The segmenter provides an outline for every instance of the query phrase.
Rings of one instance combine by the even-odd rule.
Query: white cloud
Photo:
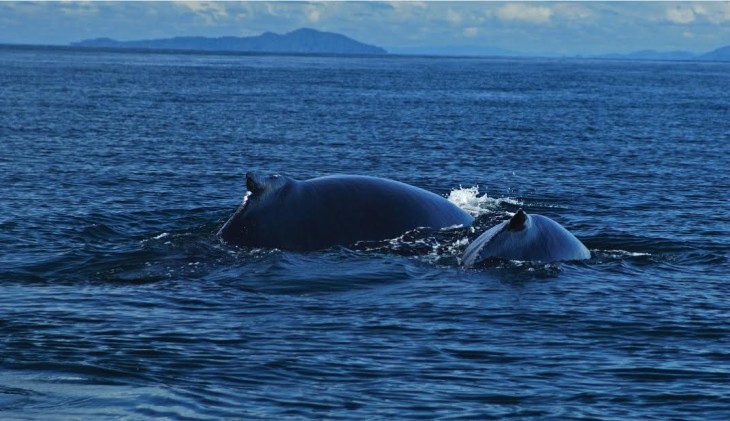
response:
[[[593,14],[590,9],[581,4],[571,3],[558,3],[553,6],[552,10],[555,15],[568,20],[577,21],[584,21],[592,18]]]
[[[209,2],[187,1],[174,2],[179,7],[185,8],[193,12],[202,19],[207,25],[212,26],[228,18],[228,14],[226,4],[222,2]]]
[[[719,24],[727,22],[730,22],[730,3],[726,2],[718,2],[716,3],[701,3],[693,4],[692,7],[695,14],[703,16],[710,22],[714,24]]]
[[[671,4],[665,11],[664,19],[672,23],[684,25],[697,23],[702,20],[714,24],[722,24],[730,21],[730,3],[726,2],[692,2],[694,3],[675,4]]]
[[[97,5],[89,1],[69,2],[60,2],[61,11],[64,15],[69,16],[76,17],[93,16],[98,14],[98,9]]]
[[[462,15],[452,9],[448,9],[450,10],[447,10],[447,20],[452,24],[456,25],[460,24],[462,20]]]
[[[311,6],[310,8],[309,6],[306,16],[308,21],[312,23],[315,23],[319,21],[321,17],[321,11],[316,8],[315,6]]]
[[[674,6],[666,11],[666,19],[670,22],[678,24],[687,24],[693,22],[695,19],[695,13],[693,9],[681,6]]]
[[[541,6],[534,6],[521,3],[507,3],[495,11],[498,18],[504,21],[520,21],[537,24],[549,22],[553,12],[549,7]]]
[[[468,27],[463,30],[463,35],[468,38],[472,38],[477,36],[479,32],[478,28],[474,27]]]
[[[416,9],[425,10],[430,6],[426,2],[422,1],[392,1],[388,3],[393,9],[401,13]]]

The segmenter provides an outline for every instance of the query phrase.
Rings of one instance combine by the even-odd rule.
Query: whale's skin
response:
[[[472,267],[494,258],[519,261],[535,261],[548,262],[582,260],[590,259],[590,251],[571,233],[561,225],[548,217],[535,214],[529,215],[521,209],[509,220],[503,222],[486,231],[468,245],[462,256],[462,264],[466,267]]]
[[[469,214],[439,195],[401,182],[377,177],[350,175],[333,175],[302,181],[279,175],[262,177],[249,172],[246,177],[247,192],[242,204],[217,233],[225,242],[241,246],[260,248],[275,248],[294,251],[314,251],[336,246],[347,246],[363,241],[375,241],[396,238],[409,231],[419,228],[439,229],[470,225],[474,220]]]

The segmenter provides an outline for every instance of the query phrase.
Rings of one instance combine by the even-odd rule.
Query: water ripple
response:
[[[361,58],[96,51],[50,48],[0,47],[4,64],[0,69],[3,155],[0,159],[0,407],[3,419],[261,419],[296,418],[649,419],[729,419],[730,331],[727,325],[730,221],[725,210],[727,141],[727,64],[404,57]],[[339,172],[391,177],[445,196],[477,217],[474,226],[433,232],[415,230],[395,239],[307,253],[238,248],[224,244],[214,234],[242,200],[245,172],[282,173],[301,179]],[[459,267],[459,257],[470,241],[520,207],[555,219],[575,233],[594,254],[589,261],[564,263],[502,262],[472,270]]]

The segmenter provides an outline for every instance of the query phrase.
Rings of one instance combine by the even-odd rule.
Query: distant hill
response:
[[[387,51],[379,47],[362,43],[340,34],[328,32],[323,32],[312,29],[302,28],[282,35],[269,32],[264,33],[258,36],[246,37],[235,37],[231,36],[218,38],[198,37],[176,37],[172,38],[132,41],[119,41],[108,38],[97,38],[72,43],[71,46],[88,47],[150,49],[169,49],[218,51],[289,53],[359,54],[387,54]]]
[[[444,47],[398,47],[390,48],[389,52],[396,54],[416,55],[453,56],[473,56],[526,57],[530,55],[506,49],[477,46],[446,46]]]
[[[730,61],[730,46],[725,46],[706,53],[699,56],[698,59],[702,60],[723,61]]]
[[[638,60],[694,60],[698,55],[685,51],[673,51],[661,52],[653,50],[643,50],[626,54],[609,54],[598,56],[598,58],[615,59]]]
[[[673,51],[661,52],[653,50],[647,50],[639,51],[627,54],[608,54],[597,56],[595,58],[614,59],[637,60],[692,60],[715,61],[730,61],[730,46],[725,46],[703,54],[696,54],[685,51]]]

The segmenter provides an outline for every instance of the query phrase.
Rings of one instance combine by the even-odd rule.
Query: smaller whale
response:
[[[551,262],[589,259],[591,255],[588,249],[571,233],[561,225],[549,218],[539,215],[529,215],[521,209],[508,221],[503,222],[493,227],[482,234],[469,245],[462,256],[462,264],[467,268],[472,267],[493,258],[524,261],[534,261]]]

